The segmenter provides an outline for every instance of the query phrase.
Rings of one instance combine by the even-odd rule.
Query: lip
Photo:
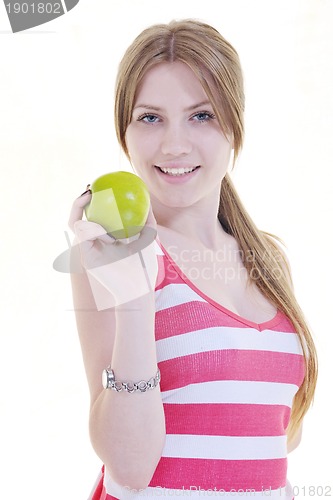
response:
[[[182,163],[176,162],[178,163],[173,163],[154,165],[155,170],[158,176],[162,178],[162,180],[171,184],[182,184],[188,182],[195,177],[200,169],[199,164],[196,169],[190,173],[184,174],[177,176],[178,175],[173,176],[162,172],[159,167],[166,168],[193,168],[193,164],[186,163]]]

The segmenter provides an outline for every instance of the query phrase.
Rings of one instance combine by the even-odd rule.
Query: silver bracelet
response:
[[[102,371],[102,384],[105,389],[112,389],[118,392],[125,391],[129,393],[140,391],[142,393],[155,388],[159,384],[161,377],[159,368],[155,376],[151,378],[147,381],[142,380],[139,382],[126,382],[116,381],[114,373],[110,366]]]

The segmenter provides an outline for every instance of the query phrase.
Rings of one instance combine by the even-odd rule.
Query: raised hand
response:
[[[130,302],[146,294],[154,291],[158,269],[155,247],[156,223],[151,207],[146,224],[138,235],[125,240],[118,240],[108,234],[104,228],[97,223],[81,220],[85,205],[90,202],[91,194],[88,192],[78,198],[74,201],[69,220],[69,226],[75,234],[75,246],[79,247],[79,254],[82,267],[87,273],[98,310]]]

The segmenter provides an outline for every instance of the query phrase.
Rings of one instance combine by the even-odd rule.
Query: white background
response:
[[[244,68],[247,100],[245,148],[233,175],[244,204],[260,228],[277,234],[286,242],[298,299],[312,328],[319,353],[320,375],[315,403],[306,418],[302,443],[289,457],[289,479],[295,487],[295,498],[314,498],[312,486],[316,488],[316,499],[328,493],[333,496],[331,410],[332,354],[332,183],[333,122],[332,75],[333,7],[329,0],[171,0],[164,2],[153,0],[82,0],[72,11],[56,20],[25,32],[12,34],[3,4],[0,5],[0,71],[1,265],[0,447],[2,458],[0,498],[22,497],[53,500],[85,500],[101,466],[91,447],[87,430],[88,394],[72,308],[69,276],[52,270],[52,262],[66,247],[67,220],[73,199],[84,191],[87,183],[109,170],[129,169],[116,142],[113,125],[113,89],[117,65],[126,47],[143,28],[157,22],[167,22],[174,18],[195,17],[214,25],[238,50]]]

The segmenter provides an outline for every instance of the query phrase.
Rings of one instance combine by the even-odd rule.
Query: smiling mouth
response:
[[[189,174],[201,167],[199,166],[194,167],[188,168],[190,167],[172,168],[165,168],[155,165],[155,167],[159,169],[163,174],[174,176],[184,176]]]

